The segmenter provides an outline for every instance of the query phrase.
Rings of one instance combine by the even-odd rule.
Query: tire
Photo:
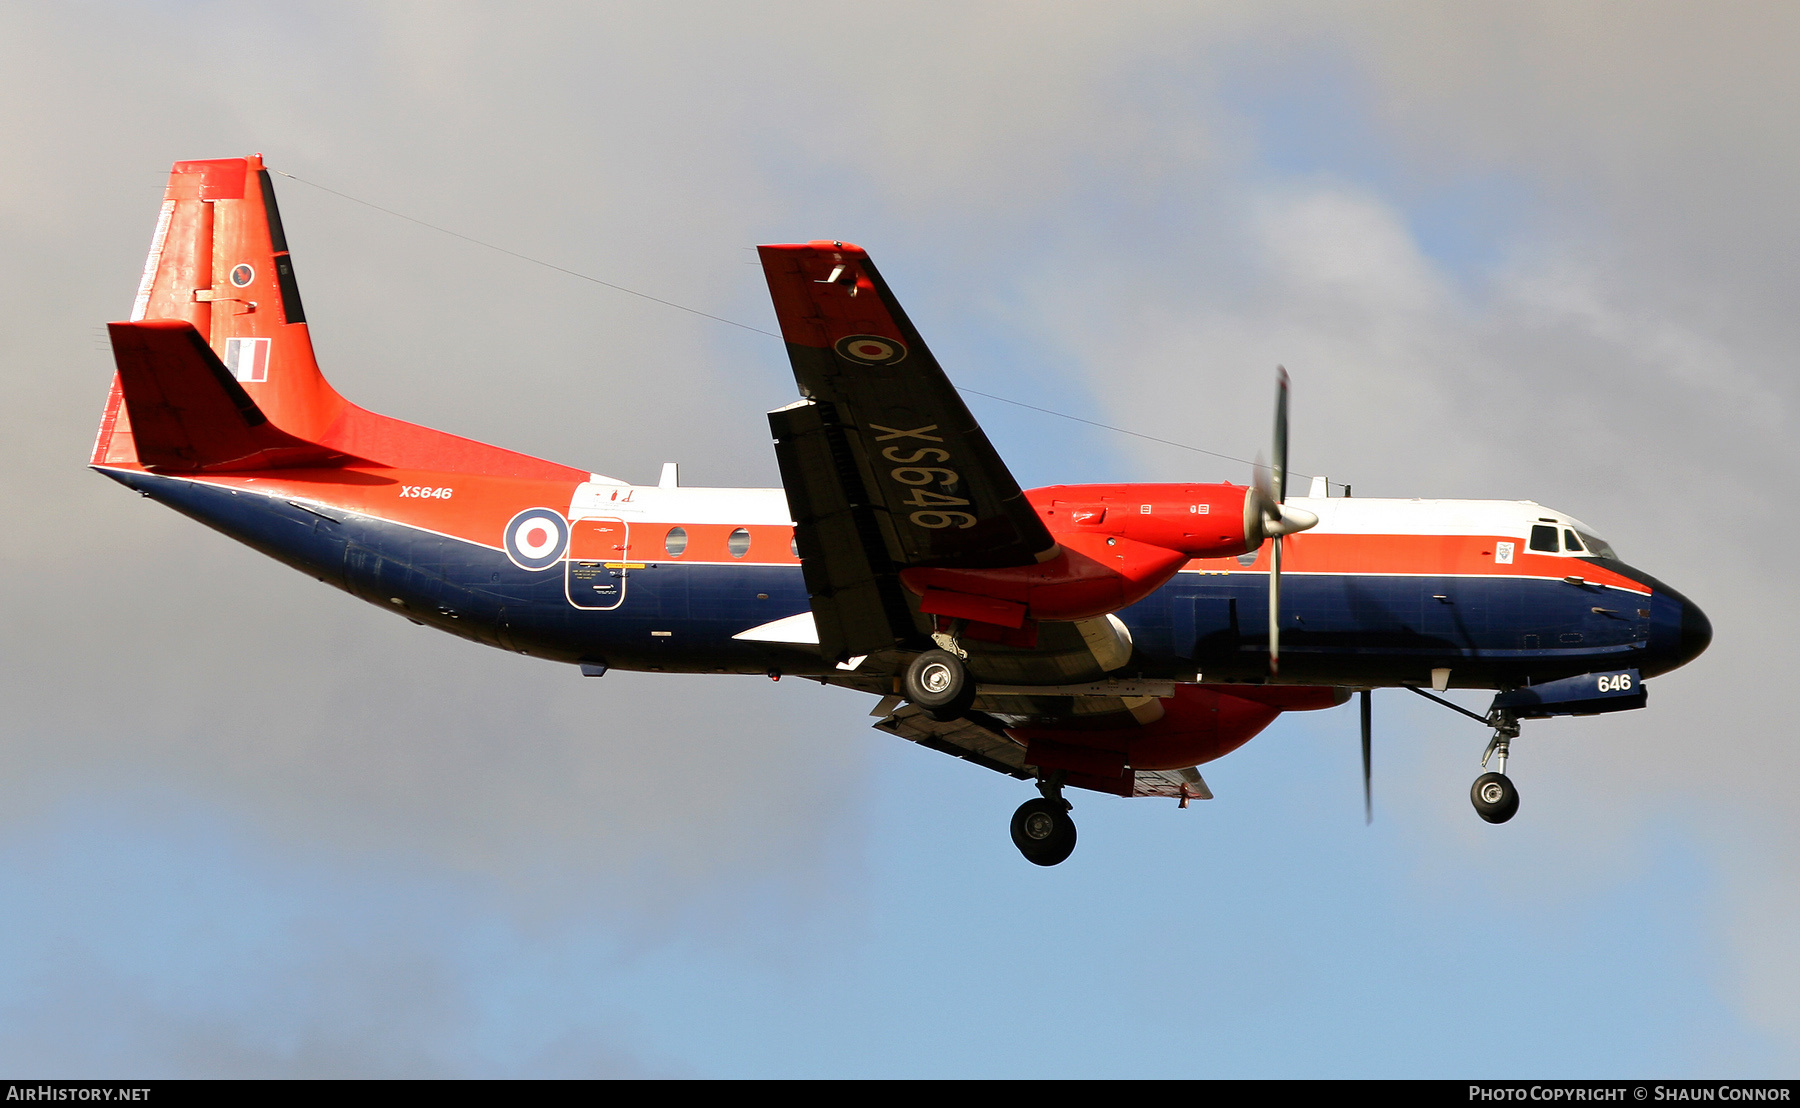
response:
[[[1489,772],[1477,778],[1471,789],[1471,801],[1481,819],[1493,824],[1505,823],[1516,814],[1519,803],[1519,795],[1511,780],[1502,774]]]
[[[945,722],[962,717],[971,707],[975,698],[975,688],[961,659],[946,650],[936,649],[921,653],[907,669],[904,681],[906,699],[928,712],[934,719]]]
[[[1026,801],[1014,814],[1011,823],[1011,833],[1014,843],[1027,860],[1038,866],[1054,866],[1068,858],[1076,845],[1076,827],[1063,804],[1042,798]]]

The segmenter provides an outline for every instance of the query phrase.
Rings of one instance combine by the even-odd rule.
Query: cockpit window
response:
[[[1593,535],[1584,532],[1579,534],[1588,552],[1602,558],[1617,560],[1619,558],[1607,542]]]
[[[1528,547],[1534,551],[1554,553],[1558,552],[1557,530],[1554,526],[1542,525],[1533,525]]]
[[[1570,529],[1564,529],[1563,534],[1565,551],[1576,553],[1580,553],[1584,551],[1582,543],[1578,540],[1574,531]]]

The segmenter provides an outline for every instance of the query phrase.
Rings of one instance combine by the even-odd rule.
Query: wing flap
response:
[[[1184,801],[1215,799],[1204,780],[1194,767],[1177,770],[1162,771],[1154,770],[1137,770],[1132,773],[1133,780],[1131,796],[1172,798]]]
[[[912,705],[903,705],[891,715],[873,725],[877,729],[1016,778],[1029,779],[1035,775],[1023,768],[1025,751],[1022,745],[1008,737],[996,721],[985,721],[978,715],[947,722],[938,721],[922,710]]]
[[[836,408],[803,401],[768,414],[778,462],[795,528],[795,537],[823,658],[840,662],[854,656],[872,654],[923,632],[912,610],[891,554],[897,543],[883,529],[884,518],[860,493],[860,484],[842,429],[836,424]]]

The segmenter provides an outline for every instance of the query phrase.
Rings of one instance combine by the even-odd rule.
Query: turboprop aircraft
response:
[[[1188,801],[1212,797],[1197,768],[1249,741],[1283,712],[1329,708],[1360,694],[1365,800],[1368,804],[1372,688],[1407,688],[1480,720],[1494,732],[1470,797],[1483,820],[1505,823],[1519,803],[1504,766],[1522,720],[1643,708],[1647,680],[1694,659],[1712,638],[1707,617],[1678,592],[1624,562],[1582,521],[1532,502],[1386,499],[1286,495],[1287,375],[1278,376],[1273,462],[1248,485],[1200,482],[1019,487],[863,249],[839,240],[764,246],[759,254],[802,399],[768,413],[783,489],[685,488],[671,463],[656,486],[640,486],[367,412],[338,395],[319,372],[269,173],[258,156],[174,164],[130,320],[109,325],[117,369],[91,458],[94,469],[254,548],[395,614],[482,643],[604,675],[609,669],[804,676],[878,696],[875,728],[1037,786],[1012,819],[1012,839],[1029,862],[1054,866],[1075,847],[1067,789]],[[1485,717],[1434,696],[1447,688],[1495,690]]]

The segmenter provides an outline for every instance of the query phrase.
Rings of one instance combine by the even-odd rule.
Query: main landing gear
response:
[[[904,678],[904,694],[907,700],[926,711],[935,720],[946,722],[965,716],[975,700],[975,687],[961,658],[947,650],[933,648],[918,655],[907,669]]]
[[[1027,801],[1016,810],[1009,825],[1013,842],[1028,861],[1039,866],[1055,866],[1068,858],[1076,845],[1076,827],[1068,813],[1072,806],[1062,795],[1065,771],[1041,772],[1037,785],[1043,796]],[[961,657],[951,650],[940,648],[921,652],[908,667],[903,678],[904,697],[939,722],[949,722],[964,717],[974,704],[976,688]]]
[[[1014,814],[1011,821],[1011,835],[1015,844],[1027,860],[1038,866],[1054,866],[1065,860],[1072,852],[1076,844],[1076,826],[1068,814],[1072,805],[1062,797],[1062,771],[1055,771],[1039,780],[1038,787],[1044,796],[1024,802]]]

